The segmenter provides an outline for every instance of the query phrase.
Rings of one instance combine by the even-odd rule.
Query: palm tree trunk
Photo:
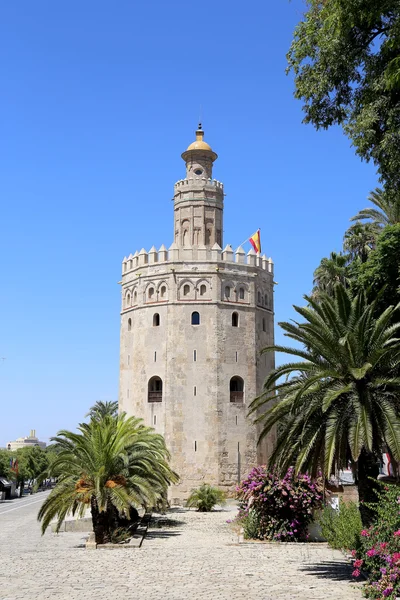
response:
[[[109,542],[110,538],[109,531],[109,521],[107,511],[100,512],[98,508],[97,502],[94,496],[92,496],[91,501],[91,510],[93,529],[95,537],[96,544],[103,544]]]
[[[374,511],[366,504],[375,503],[377,500],[376,492],[379,485],[372,480],[376,481],[379,473],[379,467],[376,456],[363,450],[357,462],[357,473],[356,482],[358,489],[361,519],[364,526],[367,527],[373,522],[375,515]]]

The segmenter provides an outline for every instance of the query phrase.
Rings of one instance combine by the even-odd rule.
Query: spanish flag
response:
[[[261,244],[260,233],[260,229],[259,229],[248,239],[256,253],[259,254],[261,253]]]

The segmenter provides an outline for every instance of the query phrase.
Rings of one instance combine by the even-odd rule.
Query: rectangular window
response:
[[[195,349],[193,352],[193,361],[196,362],[197,358],[197,352]]]

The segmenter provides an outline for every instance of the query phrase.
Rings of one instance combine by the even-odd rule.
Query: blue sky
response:
[[[62,428],[73,428],[96,400],[118,399],[120,275],[122,257],[138,249],[171,244],[173,232],[172,198],[174,182],[184,177],[184,164],[179,155],[193,139],[201,105],[205,138],[219,155],[213,175],[224,183],[226,191],[224,241],[235,247],[260,227],[264,252],[275,260],[275,296],[276,322],[293,318],[292,304],[299,303],[312,286],[312,273],[322,257],[339,248],[351,215],[367,205],[366,196],[377,184],[374,166],[361,163],[339,128],[318,132],[302,123],[301,103],[293,98],[293,78],[285,75],[286,57],[294,28],[304,8],[300,0],[272,2],[257,0],[247,4],[227,1],[191,3],[181,1],[136,3],[124,0],[114,3],[97,0],[60,2],[23,0],[2,5],[0,29],[1,68],[0,73],[0,358],[0,402],[0,446],[33,428],[45,440]]]

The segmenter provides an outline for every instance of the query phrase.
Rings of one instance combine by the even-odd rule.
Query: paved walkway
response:
[[[87,550],[83,549],[84,533],[45,534],[42,538],[36,518],[40,494],[11,505],[0,504],[0,600],[41,600],[50,599],[65,600],[118,600],[122,598],[140,600],[180,600],[186,598],[200,600],[271,600],[275,599],[318,600],[327,599],[360,600],[362,596],[359,587],[351,583],[350,570],[339,552],[330,550],[325,544],[310,544],[286,545],[251,543],[237,545],[237,535],[225,521],[233,516],[233,509],[205,514],[184,510],[176,510],[169,514],[169,525],[151,529],[141,549]]]

